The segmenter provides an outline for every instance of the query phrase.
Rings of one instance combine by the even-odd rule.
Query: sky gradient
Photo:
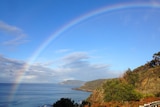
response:
[[[55,83],[70,79],[73,80],[82,80],[87,81],[102,78],[112,78],[121,76],[128,68],[135,69],[135,68],[144,64],[151,60],[153,54],[159,51],[160,41],[160,3],[156,0],[131,0],[133,1],[124,0],[120,1],[116,0],[109,1],[105,0],[49,0],[34,0],[30,1],[24,0],[1,0],[0,3],[0,76],[0,82],[20,82],[39,83],[37,82],[46,83]]]

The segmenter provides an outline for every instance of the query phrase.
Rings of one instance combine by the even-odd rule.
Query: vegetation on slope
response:
[[[104,82],[102,86],[93,91],[93,92],[89,98],[87,100],[93,103],[101,103],[113,101],[117,101],[121,102],[126,101],[136,101],[142,99],[140,98],[155,97],[160,97],[160,57],[160,52],[153,54],[153,59],[149,62],[148,63],[133,70],[128,69],[121,78],[106,80],[106,82]]]
[[[69,105],[68,107],[116,107],[137,107],[146,103],[158,100],[160,100],[160,52],[153,54],[153,60],[152,60],[146,64],[135,69],[133,71],[129,69],[127,70],[126,71],[122,77],[113,79],[106,79],[96,81],[98,80],[88,82],[83,86],[80,88],[88,90],[93,90],[93,91],[90,97],[80,105],[78,105],[69,99],[62,99],[54,104],[53,103],[53,107],[61,107],[61,103],[66,105],[63,106]]]
[[[107,80],[105,79],[99,79],[97,80],[89,81],[85,83],[85,84],[78,88],[76,88],[77,90],[88,91],[92,91],[96,89],[96,88],[101,86],[104,82],[105,81]]]
[[[142,94],[136,90],[136,89],[133,84],[128,84],[127,82],[122,79],[118,78],[114,79],[107,80],[105,81],[102,86],[93,91],[93,92],[89,98],[87,99],[89,102],[96,103],[101,103],[115,101],[121,102],[126,101],[137,101],[141,99],[142,98]]]
[[[72,100],[69,98],[62,98],[56,102],[51,106],[54,107],[90,107],[90,103],[86,101],[82,101],[82,103],[80,104],[76,103]]]
[[[130,84],[123,82],[117,79],[113,79],[113,80],[106,81],[106,82],[103,87],[104,89],[104,101],[108,102],[111,101],[135,101],[140,100],[141,96],[141,94],[135,90],[134,86]]]

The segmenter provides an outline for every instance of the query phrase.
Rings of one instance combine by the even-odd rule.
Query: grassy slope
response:
[[[153,67],[149,67],[146,63],[146,65],[140,67],[134,70],[133,72],[135,72],[139,75],[139,79],[136,84],[136,89],[143,93],[144,94],[150,94],[154,95],[160,92],[160,66]]]
[[[160,66],[152,67],[151,67],[147,64],[144,65],[137,68],[132,71],[133,73],[138,75],[137,80],[135,84],[135,86],[136,90],[137,90],[141,93],[142,93],[144,97],[155,97],[156,95],[156,94],[160,93]],[[105,103],[104,100],[104,90],[102,86],[100,88],[99,86],[96,90],[95,89],[91,95],[88,99],[88,101],[89,101],[93,103],[97,103],[95,104],[99,103],[100,104]],[[120,79],[124,79],[123,77]]]
[[[78,88],[77,89],[77,90],[88,91],[92,91],[96,89],[96,88],[101,86],[102,85],[105,80],[106,82],[106,79],[100,79],[96,80],[86,82],[83,86],[82,86]]]

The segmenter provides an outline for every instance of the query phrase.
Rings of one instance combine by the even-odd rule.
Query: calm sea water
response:
[[[0,83],[0,107],[47,107],[43,105],[51,105],[61,98],[70,98],[78,103],[79,102],[87,98],[90,94],[89,92],[86,92],[74,90],[71,89],[76,87],[78,86],[73,86],[54,84],[20,84],[16,91],[17,92],[12,93],[13,88],[14,84],[12,84]],[[11,95],[14,95],[14,97],[12,96],[11,98]]]

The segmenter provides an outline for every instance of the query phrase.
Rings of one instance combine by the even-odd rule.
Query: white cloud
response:
[[[67,77],[62,80],[64,81],[71,80],[75,80],[75,78],[71,77]]]
[[[3,33],[11,34],[9,35],[14,36],[14,39],[13,39],[6,41],[3,42],[4,45],[18,45],[24,43],[28,41],[26,38],[26,34],[19,28],[15,26],[10,25],[2,21],[0,21],[0,31],[5,32]]]
[[[114,73],[109,70],[109,65],[105,64],[100,64],[94,63],[89,62],[89,58],[90,58],[88,54],[84,52],[74,52],[76,53],[71,53],[59,59],[62,63],[58,63],[58,64],[56,67],[52,68],[47,67],[42,65],[43,64],[36,64],[30,65],[30,68],[26,70],[23,76],[22,74],[22,82],[40,82],[40,83],[44,82],[48,82],[53,83],[62,81],[68,79],[73,79],[82,80],[86,81],[91,80],[102,78],[110,78],[118,76],[118,75]],[[26,64],[25,62],[11,59],[0,56],[0,81],[3,82],[12,82],[16,80],[23,71],[22,71]]]
[[[118,75],[113,75],[113,74],[109,69],[109,65],[107,64],[92,64],[92,63],[88,61],[90,57],[86,52],[73,52],[75,53],[71,53],[67,55],[62,58],[61,59],[62,64],[56,69],[53,70],[60,72],[61,72],[65,75],[71,78],[75,78],[79,80],[91,80],[101,78],[109,78],[117,76]]]
[[[89,58],[89,57],[86,52],[74,52],[72,53],[67,55],[62,58],[62,61],[69,63],[74,62],[81,60],[85,60]]]
[[[55,51],[55,53],[65,53],[71,51],[68,49],[62,49]]]
[[[17,80],[20,76],[23,77],[22,80],[22,82],[42,82],[44,81],[53,82],[52,80],[54,76],[54,70],[51,69],[43,66],[35,65],[31,65],[29,69],[25,69],[26,65],[26,63],[22,61],[15,60],[3,57],[4,56],[0,56],[0,82],[13,82]],[[24,75],[20,75],[23,74],[24,71]]]
[[[34,75],[28,75],[23,77],[25,78],[23,79],[32,79],[37,77]]]
[[[12,82],[17,78],[15,78],[19,73],[20,71],[18,70],[22,69],[25,63],[24,62],[11,59],[6,58],[0,55],[0,81],[3,82]]]

